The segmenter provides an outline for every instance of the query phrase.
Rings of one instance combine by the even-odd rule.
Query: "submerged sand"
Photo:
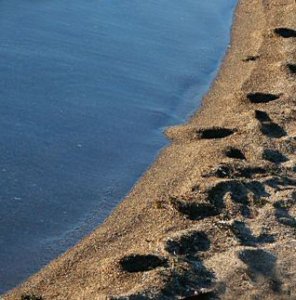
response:
[[[232,34],[232,44],[218,77],[203,102],[202,108],[187,124],[168,129],[167,135],[173,142],[161,154],[155,163],[103,225],[65,254],[50,264],[19,287],[7,294],[3,299],[52,299],[296,299],[296,84],[296,0],[241,0],[238,6]]]

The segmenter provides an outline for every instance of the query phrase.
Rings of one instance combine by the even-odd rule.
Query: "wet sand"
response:
[[[296,5],[294,0],[241,0],[237,10],[232,35],[232,43],[219,74],[210,91],[204,99],[202,109],[186,124],[168,129],[167,134],[172,142],[161,154],[155,163],[103,225],[65,254],[53,262],[18,288],[6,295],[3,299],[20,299],[22,294],[27,299],[34,295],[49,299],[218,299],[296,299],[296,135],[295,83],[296,75]]]

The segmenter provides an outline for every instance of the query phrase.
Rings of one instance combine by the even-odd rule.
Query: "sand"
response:
[[[173,143],[164,149],[154,164],[135,186],[129,195],[115,210],[106,222],[76,246],[50,264],[19,287],[5,295],[4,299],[56,299],[296,299],[296,106],[296,5],[295,0],[241,0],[236,11],[235,23],[232,32],[232,43],[218,76],[204,100],[202,107],[187,124],[170,128],[166,133]]]

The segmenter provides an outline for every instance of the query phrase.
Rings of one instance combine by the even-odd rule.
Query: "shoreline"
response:
[[[218,296],[224,299],[251,299],[256,296],[262,299],[296,299],[296,233],[296,156],[296,133],[295,84],[295,71],[293,67],[296,61],[294,32],[285,30],[275,32],[274,28],[291,28],[296,30],[296,5],[294,0],[269,0],[265,1],[241,0],[236,10],[232,33],[231,46],[226,55],[217,76],[197,113],[186,124],[169,128],[166,134],[173,142],[162,151],[156,161],[104,223],[76,246],[54,261],[19,287],[4,295],[4,299],[21,299],[21,295],[35,295],[47,299],[179,299],[207,293],[210,300]]]

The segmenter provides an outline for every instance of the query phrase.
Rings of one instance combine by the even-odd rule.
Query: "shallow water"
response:
[[[36,1],[10,0],[0,2],[0,173],[0,293],[16,285],[73,244],[104,220],[153,161],[158,152],[167,142],[161,132],[166,126],[183,122],[196,109],[214,77],[229,42],[229,33],[236,0],[217,0],[213,1],[195,0],[87,0],[64,0]]]

